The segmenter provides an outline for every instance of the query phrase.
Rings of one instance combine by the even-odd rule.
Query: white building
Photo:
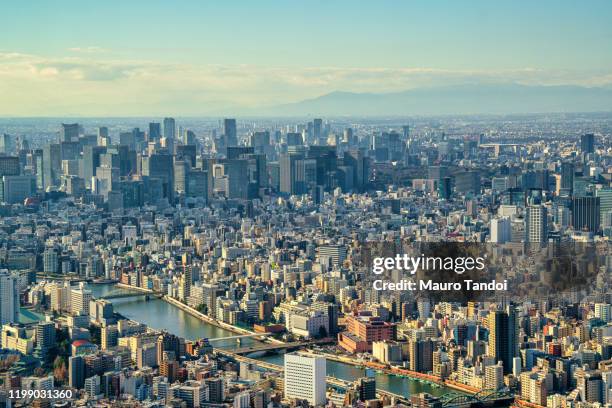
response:
[[[497,390],[503,387],[504,385],[503,366],[501,362],[495,365],[490,365],[485,367],[485,389],[490,390]]]
[[[542,205],[531,205],[526,208],[526,241],[533,244],[542,244],[547,242],[547,209]]]
[[[12,275],[6,270],[0,270],[0,326],[9,323],[15,323],[18,321],[19,307],[19,301],[18,280],[16,276]]]
[[[326,360],[322,357],[311,357],[294,354],[286,354],[284,361],[285,399],[296,399],[307,400],[311,406],[320,406],[326,404]]]
[[[244,391],[235,395],[234,400],[233,407],[236,408],[249,408],[250,406],[250,395],[249,391]]]
[[[402,361],[402,349],[400,344],[392,342],[384,341],[375,341],[372,346],[373,348],[372,355],[378,360],[383,363],[398,362]]]
[[[92,291],[84,289],[83,284],[77,289],[71,289],[71,310],[72,314],[80,314],[84,315],[89,316],[90,312],[90,302],[92,298]]]
[[[292,333],[305,338],[311,338],[317,336],[323,332],[326,336],[329,332],[329,316],[320,311],[309,310],[301,313],[289,314],[289,318],[287,322],[287,329]]]

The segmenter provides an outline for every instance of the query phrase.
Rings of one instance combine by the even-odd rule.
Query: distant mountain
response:
[[[591,88],[576,86],[527,86],[515,84],[495,84],[491,85],[470,85],[423,88],[391,93],[374,93],[332,92],[313,99],[256,110],[253,114],[261,115],[286,116],[324,115],[329,116],[400,116],[423,115],[540,113],[563,112],[589,112],[612,111],[612,88]]]

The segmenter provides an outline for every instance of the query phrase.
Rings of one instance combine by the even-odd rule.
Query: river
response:
[[[188,313],[160,299],[154,298],[147,300],[143,297],[112,299],[115,311],[130,319],[144,323],[155,329],[163,329],[187,339],[210,338],[214,347],[227,348],[236,347],[236,340],[229,340],[216,341],[212,339],[235,336],[235,334],[226,330],[201,321]],[[378,388],[406,396],[417,393],[426,392],[437,397],[453,390],[409,378],[389,375],[382,373],[375,373]],[[353,381],[360,377],[365,376],[365,369],[333,361],[327,361],[327,374],[331,376],[345,380]],[[94,296],[98,297],[119,291],[129,292],[129,290],[118,288],[110,284],[89,285]],[[283,366],[283,354],[277,354],[254,358]],[[242,345],[254,344],[256,340],[247,338],[241,339]]]

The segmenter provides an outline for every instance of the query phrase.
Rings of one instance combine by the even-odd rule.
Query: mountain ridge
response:
[[[346,116],[376,116],[478,114],[557,113],[582,112],[595,112],[612,111],[612,87],[588,87],[573,85],[563,85],[537,86],[503,83],[482,85],[470,84],[420,88],[385,93],[367,92],[357,92],[337,90],[315,97],[292,103],[282,104],[254,110],[250,113],[257,114],[288,116],[321,115]]]

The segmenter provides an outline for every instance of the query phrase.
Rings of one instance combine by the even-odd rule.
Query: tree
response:
[[[19,361],[19,356],[17,355],[9,355],[8,357],[2,360],[0,360],[0,371],[4,371],[9,369],[12,365],[18,361]]]
[[[59,356],[55,358],[53,365],[53,374],[55,379],[60,383],[64,383],[67,377],[67,370],[65,362],[63,358]]]

